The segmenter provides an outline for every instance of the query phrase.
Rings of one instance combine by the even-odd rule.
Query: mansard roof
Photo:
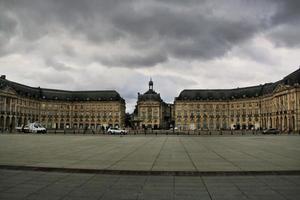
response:
[[[227,100],[234,99],[249,98],[261,96],[269,94],[271,94],[279,84],[288,85],[300,84],[300,69],[298,69],[281,80],[273,83],[268,83],[261,85],[232,89],[194,89],[188,90],[190,89],[183,90],[175,100]]]
[[[0,89],[7,87],[9,87],[15,90],[18,95],[37,99],[57,100],[72,101],[89,101],[87,100],[96,101],[124,101],[124,100],[119,94],[119,93],[114,90],[110,90],[90,91],[70,91],[66,90],[50,89],[37,87],[33,87],[13,82],[1,77],[0,80]]]
[[[143,94],[138,94],[138,101],[162,101],[161,96],[160,98],[160,94],[156,93],[153,89],[150,89]]]

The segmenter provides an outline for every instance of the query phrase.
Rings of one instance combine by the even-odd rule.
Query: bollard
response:
[[[233,135],[233,131],[231,129],[231,135]]]

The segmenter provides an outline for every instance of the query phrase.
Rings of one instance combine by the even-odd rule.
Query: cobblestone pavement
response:
[[[187,177],[183,176],[139,176],[117,175],[89,174],[64,173],[50,172],[0,170],[0,200],[13,200],[17,199],[36,200],[83,199],[88,200],[93,199],[110,200],[119,199],[134,200],[145,199],[158,200],[162,199],[167,200],[192,200],[197,199],[206,200],[221,200],[226,199],[230,200],[257,199],[261,200],[265,199],[276,200],[296,200],[300,199],[300,176],[293,175],[293,176],[206,176]]]
[[[28,166],[49,167],[68,168],[122,170],[167,171],[233,171],[277,171],[300,170],[300,136],[202,136],[198,137],[192,136],[86,136],[60,135],[11,134],[0,134],[0,165]]]

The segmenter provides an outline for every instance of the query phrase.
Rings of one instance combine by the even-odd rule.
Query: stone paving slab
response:
[[[22,200],[45,199],[58,200],[65,199],[109,200],[113,199],[118,200],[124,199],[145,200],[151,199],[156,200],[162,199],[167,200],[183,199],[192,200],[200,199],[217,200],[263,199],[282,200],[280,199],[296,200],[300,199],[300,175],[286,176],[280,176],[276,175],[266,176],[198,176],[191,177],[179,176],[140,176],[118,175],[90,174],[63,173],[51,172],[45,172],[9,170],[0,170],[0,200]]]
[[[0,136],[0,165],[17,166],[51,167],[56,168],[89,169],[105,170],[156,171],[221,172],[267,171],[300,171],[300,136],[213,136],[209,137],[199,136],[122,136],[84,136],[62,135],[12,134],[4,134]]]

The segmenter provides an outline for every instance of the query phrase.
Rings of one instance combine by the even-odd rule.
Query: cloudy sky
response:
[[[8,79],[32,86],[73,90],[92,90],[115,89],[125,98],[127,105],[127,111],[131,112],[136,101],[137,92],[146,92],[148,81],[152,76],[155,90],[159,92],[166,102],[172,102],[182,89],[189,88],[231,88],[249,86],[278,80],[300,67],[300,0],[146,0],[4,0],[0,0],[0,74],[6,74]]]

